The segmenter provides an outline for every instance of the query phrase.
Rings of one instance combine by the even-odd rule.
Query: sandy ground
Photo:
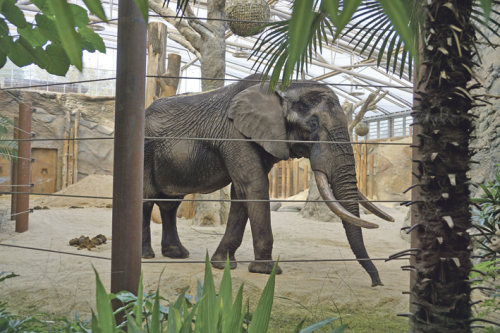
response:
[[[380,331],[386,333],[388,325],[383,322],[408,309],[408,296],[401,293],[408,290],[409,276],[399,268],[408,261],[375,261],[384,286],[372,288],[369,276],[357,262],[281,263],[283,274],[277,277],[275,306],[282,314],[274,314],[278,321],[286,317],[296,323],[306,315],[321,319],[340,313],[346,315],[366,315],[375,311],[383,311],[376,321],[380,320]],[[74,309],[84,318],[95,304],[95,278],[91,265],[97,269],[105,286],[109,290],[111,271],[111,261],[7,247],[0,247],[0,271],[13,271],[21,276],[0,283],[0,299],[8,302],[13,310],[22,313],[45,312],[52,316],[71,316]],[[51,207],[51,210],[36,210],[30,217],[30,229],[22,234],[14,232],[14,222],[3,217],[0,226],[0,243],[17,245],[75,253],[82,253],[111,258],[111,241],[91,251],[77,249],[68,245],[70,239],[84,235],[92,237],[98,234],[111,235],[111,208],[93,208],[75,209]],[[354,258],[349,246],[341,224],[320,222],[303,219],[298,213],[272,212],[272,222],[275,242],[273,257],[284,259],[331,259]],[[155,261],[170,260],[161,256],[161,225],[152,223],[153,247],[158,258],[149,260],[143,265],[145,292],[155,292],[160,274],[164,270],[160,283],[161,295],[168,296],[177,293],[185,286],[191,286],[187,294],[196,294],[196,281],[203,278],[204,264],[183,264],[181,259],[174,264],[154,264]],[[400,230],[406,213],[405,209],[392,209],[385,209],[396,218],[396,223],[386,222],[372,215],[362,215],[366,220],[379,223],[380,229],[363,231],[368,252],[372,258],[384,258],[396,252],[409,248],[409,244],[400,237]],[[211,255],[221,239],[225,227],[193,227],[190,220],[178,220],[178,229],[181,240],[191,254],[189,260],[204,260],[206,251]],[[246,297],[250,297],[250,307],[254,309],[268,276],[248,273],[248,264],[241,263],[232,273],[235,290],[244,281]],[[253,251],[249,226],[237,255],[238,260],[253,260]],[[222,271],[213,270],[217,286],[222,277]],[[6,215],[8,203],[5,197],[0,203]],[[379,332],[376,328],[365,331]]]

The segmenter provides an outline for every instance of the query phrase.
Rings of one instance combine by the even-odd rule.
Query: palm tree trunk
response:
[[[467,172],[470,168],[471,154],[468,147],[473,126],[472,116],[468,113],[474,103],[469,91],[474,88],[466,85],[472,79],[475,33],[471,22],[472,0],[432,0],[425,3],[426,19],[422,32],[425,42],[421,63],[425,66],[420,82],[426,86],[424,92],[420,93],[420,105],[414,109],[414,122],[421,126],[420,142],[416,142],[422,159],[418,162],[421,201],[417,202],[419,227],[414,230],[420,242],[419,250],[416,254],[416,264],[417,280],[412,289],[412,313],[410,317],[413,332],[470,332],[471,308],[470,300],[471,286],[467,279],[472,266],[469,249],[470,237],[467,231],[471,226]]]

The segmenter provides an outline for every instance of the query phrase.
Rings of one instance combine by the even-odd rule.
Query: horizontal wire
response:
[[[228,139],[220,138],[197,138],[175,137],[150,137],[146,136],[144,140],[179,140],[202,141],[222,141],[245,142],[268,142],[291,143],[302,143],[309,144],[313,143],[332,144],[355,144],[384,145],[388,145],[409,146],[413,144],[411,143],[380,142],[348,141],[312,141],[290,140],[277,140],[255,139],[234,139],[226,138]],[[0,140],[0,142],[11,141],[63,141],[92,140],[111,140],[115,137],[95,137],[93,138],[70,138],[66,139],[62,138],[50,138],[28,139],[4,139]]]
[[[198,201],[205,202],[291,202],[315,202],[319,203],[324,202],[359,202],[357,203],[366,202],[375,202],[382,203],[380,202],[393,203],[403,203],[410,202],[407,200],[394,201],[386,200],[300,200],[258,199],[179,199],[175,198],[169,199],[165,199],[143,198],[143,202],[156,202],[154,201],[163,202],[174,202],[183,201],[194,202]],[[69,197],[78,198],[95,199],[99,199],[112,200],[112,197],[86,196],[76,195],[39,193],[21,192],[10,192],[0,191],[0,194],[24,194],[35,195],[48,196]]]
[[[21,187],[23,186],[34,187],[34,183],[31,183],[27,185],[0,185],[0,187]]]
[[[10,214],[9,216],[12,216],[10,217],[23,214],[28,213],[33,213],[33,209],[29,209],[29,210],[14,214]]]
[[[339,262],[362,261],[378,261],[387,260],[391,258],[361,258],[359,259],[289,259],[279,260],[280,263],[290,263],[313,262]],[[111,258],[69,252],[38,248],[28,247],[16,245],[0,243],[0,246],[12,247],[17,248],[39,251],[78,256],[88,257],[98,259],[111,260]],[[158,263],[167,264],[204,264],[207,262],[203,260],[181,260],[157,261],[142,261],[142,264],[160,264]],[[275,262],[275,260],[238,260],[231,262],[244,263],[264,263]],[[210,261],[210,263],[226,263],[226,261]],[[407,260],[410,258],[395,258],[394,260]]]
[[[18,159],[22,159],[32,161],[33,163],[34,159],[35,158],[27,158],[21,157],[14,155],[2,153],[0,153],[0,155],[14,157]]]
[[[244,20],[216,18],[206,18],[192,17],[173,15],[149,15],[149,17],[173,18],[186,19],[192,20],[207,21],[218,21],[231,22],[252,23],[264,23],[262,24],[274,23],[271,21],[266,21],[248,20]]]
[[[107,78],[88,80],[75,81],[67,82],[55,83],[40,85],[35,85],[16,87],[5,88],[1,88],[0,91],[9,90],[24,89],[44,87],[63,85],[67,85],[83,83],[87,83],[103,81],[115,80],[116,77],[112,78]],[[391,85],[376,85],[366,84],[362,85],[356,84],[329,83],[313,82],[292,82],[293,84],[318,85],[346,86],[350,87],[354,86],[359,87],[387,88],[393,88],[397,89],[404,88],[412,88],[410,87]],[[159,78],[182,79],[194,79],[199,80],[222,81],[249,82],[262,82],[262,80],[250,79],[237,79],[215,78],[192,77],[172,76],[162,76],[146,75],[147,78]],[[281,83],[281,80],[277,81]]]

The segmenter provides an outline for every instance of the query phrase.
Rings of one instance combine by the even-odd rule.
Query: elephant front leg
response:
[[[151,243],[151,233],[150,229],[151,215],[154,205],[152,202],[144,202],[143,205],[143,213],[142,236],[142,258],[147,259],[154,258],[155,254],[152,248]]]
[[[271,273],[275,263],[272,260],[273,236],[271,226],[270,207],[269,202],[247,202],[248,211],[253,239],[255,261],[251,263],[248,268],[250,272],[256,273],[267,274]],[[280,274],[283,272],[279,266],[277,268],[276,274]],[[263,199],[262,196],[254,198],[257,199]],[[268,194],[264,199],[269,200]],[[259,262],[262,260],[266,260],[268,262]]]
[[[158,207],[159,205],[162,222],[162,239],[161,243],[163,256],[178,259],[189,258],[189,252],[181,243],[178,234],[176,223],[176,213],[179,206],[181,202],[157,202]]]
[[[224,269],[226,260],[229,254],[230,268],[234,269],[238,266],[235,257],[235,252],[241,245],[248,218],[247,209],[244,202],[232,202],[231,205],[227,224],[225,233],[217,249],[211,259],[211,263],[214,268],[220,269]],[[235,185],[231,185],[231,199],[238,199],[234,186]]]

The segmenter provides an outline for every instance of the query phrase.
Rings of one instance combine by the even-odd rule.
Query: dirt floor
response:
[[[399,268],[408,261],[375,261],[384,286],[372,288],[369,276],[357,262],[282,263],[283,274],[277,277],[275,299],[270,332],[291,332],[297,323],[306,316],[310,323],[330,317],[341,317],[344,323],[351,323],[348,332],[392,332],[405,332],[408,327],[405,320],[395,314],[408,311],[408,296],[401,293],[408,290],[409,274]],[[109,291],[111,261],[7,247],[0,247],[0,271],[13,271],[21,276],[0,283],[0,300],[8,302],[14,312],[25,314],[44,312],[53,317],[72,316],[75,309],[81,317],[88,317],[91,307],[95,307],[95,278],[92,265],[98,270],[105,286]],[[112,239],[98,248],[90,251],[69,246],[69,240],[82,235],[93,237],[99,234],[111,237],[111,209],[90,207],[71,209],[67,207],[52,207],[48,210],[36,210],[30,216],[29,230],[21,234],[14,232],[14,222],[7,219],[9,202],[4,195],[0,200],[0,207],[5,215],[0,224],[0,243],[69,252],[90,254],[110,259]],[[320,222],[303,219],[298,213],[284,212],[271,212],[275,243],[273,257],[284,259],[331,259],[354,258],[349,246],[341,224]],[[160,247],[161,225],[152,223],[153,247],[158,258],[149,260],[143,265],[145,292],[150,293],[155,291],[159,282],[160,273],[164,270],[160,283],[161,294],[166,297],[180,292],[183,287],[190,286],[187,294],[196,294],[196,279],[203,280],[204,264],[183,264],[181,259],[172,264],[154,264],[155,261],[171,259],[162,257]],[[400,230],[406,213],[405,209],[387,209],[396,220],[395,224],[386,222],[372,215],[362,215],[366,220],[379,223],[380,229],[363,231],[368,252],[372,258],[384,258],[396,252],[409,248],[409,244],[400,237]],[[178,220],[178,227],[181,240],[191,254],[189,260],[204,260],[206,251],[211,255],[221,239],[225,227],[193,227],[190,220]],[[268,276],[248,273],[248,264],[242,263],[232,272],[234,289],[244,282],[245,297],[250,297],[250,309],[255,308]],[[237,253],[237,260],[253,260],[251,233],[247,230],[242,246]],[[216,287],[222,278],[222,271],[214,270]]]

